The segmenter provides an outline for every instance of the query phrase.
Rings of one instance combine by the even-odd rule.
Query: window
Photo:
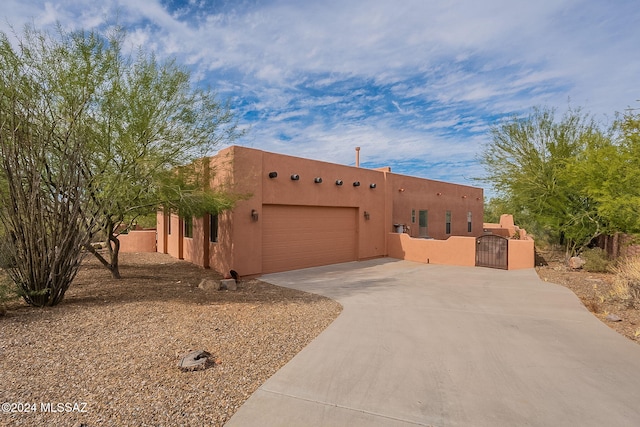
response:
[[[467,215],[467,226],[468,232],[472,232],[472,213],[470,210]]]
[[[416,214],[415,209],[412,209],[411,214],[411,223],[415,223],[416,219]]]
[[[171,211],[168,211],[167,216],[167,234],[170,235],[171,235],[171,221],[172,223]]]
[[[419,213],[419,237],[427,237],[428,235],[428,211],[426,210],[420,210]]]
[[[216,214],[209,214],[209,241],[212,242],[217,242],[218,240],[218,215]]]
[[[187,217],[189,218],[184,218],[184,237],[191,238],[193,237],[193,221],[192,217]]]
[[[451,211],[446,211],[446,234],[451,234]]]

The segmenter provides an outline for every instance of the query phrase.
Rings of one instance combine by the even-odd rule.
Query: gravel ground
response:
[[[274,286],[255,280],[241,281],[237,291],[202,291],[196,285],[204,278],[221,278],[215,272],[202,269],[162,254],[122,254],[122,280],[116,280],[92,258],[87,259],[61,306],[34,310],[20,302],[12,303],[7,314],[0,320],[0,403],[15,403],[7,413],[5,404],[0,415],[0,426],[215,426],[224,424],[256,389],[331,323],[342,310],[339,304],[323,297]],[[182,372],[176,365],[182,355],[201,348],[215,356],[215,362],[203,371]]]

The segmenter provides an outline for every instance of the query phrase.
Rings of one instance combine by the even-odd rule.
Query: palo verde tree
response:
[[[597,203],[589,193],[585,191],[583,182],[576,178],[574,164],[583,155],[588,146],[605,144],[610,136],[608,132],[603,132],[593,120],[579,110],[570,110],[558,120],[551,109],[535,108],[526,118],[515,117],[491,128],[492,139],[484,148],[480,161],[485,167],[486,174],[483,180],[493,185],[502,201],[516,215],[518,222],[527,228],[546,235],[550,242],[564,244],[568,252],[572,253],[589,243],[594,237],[606,230],[606,221],[601,217]]]
[[[22,190],[31,177],[13,178],[17,170],[30,170],[41,175],[26,191],[25,201],[39,199],[57,203],[73,214],[70,218],[52,218],[47,232],[63,236],[58,230],[74,230],[74,240],[67,245],[77,250],[84,245],[109,269],[114,277],[120,277],[118,265],[119,243],[118,234],[129,227],[139,216],[153,213],[161,206],[169,207],[185,216],[213,213],[232,207],[236,197],[226,192],[210,190],[208,183],[211,177],[197,160],[210,153],[222,141],[229,142],[240,135],[228,105],[218,102],[213,91],[194,88],[189,72],[172,60],[160,61],[151,53],[127,54],[123,48],[125,36],[119,29],[107,35],[94,32],[66,32],[59,28],[55,35],[27,27],[15,50],[6,35],[2,33],[2,88],[3,146],[8,154],[17,149],[14,163],[3,153],[5,180]],[[99,233],[109,242],[106,256],[87,243]],[[59,250],[60,244],[41,249],[48,254]],[[48,200],[36,192],[46,190],[52,194]],[[20,161],[32,162],[33,167],[25,169]],[[26,213],[15,224],[21,224],[28,219]],[[13,199],[12,192],[5,192],[7,202]],[[5,204],[5,213],[14,212]],[[28,206],[33,211],[41,207]]]
[[[612,138],[598,139],[591,139],[583,152],[568,169],[570,175],[583,191],[596,205],[597,214],[602,219],[603,233],[612,234],[616,232],[633,233],[640,233],[640,218],[638,214],[640,210],[640,145],[640,116],[632,110],[628,110],[625,114],[621,115],[615,123],[615,133]]]
[[[0,215],[2,223],[0,250],[3,266],[27,303],[36,306],[52,306],[60,302],[76,274],[82,257],[82,247],[87,241],[94,221],[84,215],[91,206],[84,199],[84,189],[87,183],[82,170],[84,136],[80,120],[87,105],[85,101],[96,90],[95,83],[89,78],[95,73],[91,61],[86,60],[94,53],[80,50],[55,49],[55,55],[42,55],[55,47],[45,39],[28,31],[29,46],[23,45],[15,51],[4,34],[0,34]]]
[[[200,216],[207,212],[215,213],[233,206],[236,196],[226,192],[209,190],[209,171],[200,160],[209,153],[221,142],[230,142],[240,135],[228,105],[221,104],[210,90],[193,88],[190,73],[172,60],[161,62],[153,55],[140,51],[134,56],[123,54],[123,33],[113,33],[104,47],[107,53],[99,67],[106,70],[106,77],[87,122],[88,135],[84,171],[88,182],[87,193],[98,210],[93,212],[102,233],[109,243],[107,258],[91,247],[88,247],[112,273],[114,277],[118,277],[119,232],[128,228],[138,217],[154,213],[159,206],[172,209],[184,216]]]

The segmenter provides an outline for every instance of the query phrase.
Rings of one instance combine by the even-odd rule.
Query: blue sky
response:
[[[482,0],[329,0],[325,1],[279,0],[63,0],[59,1],[2,0],[0,30],[9,32],[31,22],[40,28],[52,28],[57,21],[65,28],[105,29],[116,21],[127,28],[131,45],[155,50],[159,57],[173,56],[191,69],[198,84],[211,86],[223,101],[229,98],[241,125],[250,130],[237,144],[260,149],[349,165],[355,164],[355,146],[361,146],[361,167],[391,166],[393,172],[474,185],[473,178],[484,174],[476,158],[489,138],[488,129],[505,117],[526,113],[533,106],[556,107],[561,114],[568,106],[581,107],[606,124],[627,107],[640,107],[640,6],[637,0]]]

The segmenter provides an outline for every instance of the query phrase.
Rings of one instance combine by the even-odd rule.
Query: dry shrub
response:
[[[583,251],[580,256],[585,260],[585,264],[582,268],[586,271],[593,272],[606,272],[610,271],[610,261],[606,252],[602,248],[595,247]]]
[[[631,307],[635,307],[640,306],[640,257],[635,257],[626,259],[619,264],[614,270],[615,276],[613,286],[613,296],[625,302]]]

